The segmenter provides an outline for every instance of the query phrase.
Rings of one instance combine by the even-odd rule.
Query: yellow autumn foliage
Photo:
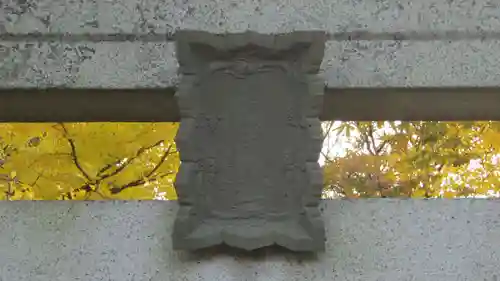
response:
[[[44,200],[177,199],[173,184],[180,162],[174,140],[178,127],[176,123],[2,123],[0,127],[0,200]],[[328,126],[348,140],[350,144],[343,155],[331,156],[324,167],[325,190],[341,196],[350,198],[377,197],[450,198],[476,196],[493,196],[500,191],[500,122],[382,122],[336,122],[336,126]]]
[[[325,188],[343,197],[355,198],[364,197],[383,197],[446,198],[469,197],[493,197],[498,196],[500,189],[500,122],[483,121],[479,122],[429,122],[416,121],[412,122],[340,122],[333,128],[338,134],[348,138],[353,147],[346,150],[344,155],[331,156],[325,164]]]
[[[40,200],[60,200],[64,199],[81,200],[124,199],[176,199],[173,183],[179,164],[178,155],[174,140],[179,125],[175,123],[15,123],[2,123],[0,127],[0,190],[0,199],[15,200],[21,199]]]

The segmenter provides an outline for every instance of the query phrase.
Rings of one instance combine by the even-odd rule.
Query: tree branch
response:
[[[146,176],[146,178],[147,178],[153,175],[165,161],[168,156],[170,153],[172,146],[173,145],[169,145],[165,152],[162,156],[157,164]]]
[[[325,153],[322,151],[319,153],[324,157],[325,161],[325,164],[329,164],[333,163],[333,159],[332,161],[329,156]]]
[[[76,147],[74,141],[69,135],[69,133],[67,129],[63,123],[59,123],[64,132],[64,136],[68,142],[70,146],[71,150],[71,157],[75,165],[80,172],[89,182],[93,182],[93,181],[89,175],[83,168],[80,163],[78,158],[77,155]]]
[[[113,194],[117,194],[124,190],[128,188],[134,187],[142,185],[146,183],[146,181],[143,177],[143,179],[139,179],[128,183],[120,187],[115,187],[110,189],[111,193]],[[170,175],[175,174],[172,172],[168,173],[167,173],[156,176],[158,177],[151,178],[148,180],[152,181],[155,181]]]
[[[387,140],[383,140],[385,141],[382,141],[378,147],[376,149],[376,151],[375,151],[377,155],[381,155],[379,154],[384,150],[385,146],[390,142]]]
[[[170,153],[170,151],[172,147],[172,145],[170,145],[160,159],[153,169],[145,175],[145,177],[136,180],[128,183],[120,187],[115,187],[110,189],[110,190],[112,194],[116,194],[128,188],[138,186],[146,183],[146,179],[153,180],[151,181],[157,180],[160,178],[173,174],[174,173],[167,173],[159,176],[152,179],[149,179],[149,177],[153,176],[158,170],[162,164],[163,164]]]
[[[107,174],[102,175],[103,172],[109,169],[114,166],[114,163],[106,165],[103,169],[101,169],[99,174],[98,174],[100,182],[102,180],[113,176],[116,175],[123,170],[136,159],[139,157],[148,150],[160,145],[165,142],[163,141],[165,140],[161,140],[150,146],[144,147],[142,147],[137,151],[135,156],[129,158],[114,171]],[[115,164],[119,164],[120,160],[115,162]],[[169,152],[170,150],[171,145],[168,149]]]
[[[361,125],[361,122],[356,122],[357,127],[361,137],[362,145],[367,148],[369,154],[375,155],[375,153],[371,144],[370,139],[368,133],[365,128],[364,129]],[[370,130],[370,127],[369,128]]]

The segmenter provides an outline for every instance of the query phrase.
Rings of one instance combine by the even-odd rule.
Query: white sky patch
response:
[[[327,156],[328,158],[335,157],[344,156],[347,150],[352,148],[352,144],[350,143],[348,138],[343,134],[338,135],[337,131],[333,131],[327,132],[328,128],[328,122],[323,122],[322,126],[324,134],[327,134],[324,141],[322,151],[319,158],[318,162],[320,166],[324,166]],[[340,121],[334,121],[333,128],[339,125]],[[356,132],[353,132],[356,136]]]

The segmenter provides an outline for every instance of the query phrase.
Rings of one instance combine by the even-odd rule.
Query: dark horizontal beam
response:
[[[456,88],[449,87],[445,88],[366,88],[328,89],[325,95],[323,112],[321,120],[366,121],[387,121],[391,120],[410,121],[467,121],[500,120],[500,87],[462,87]]]
[[[118,122],[179,122],[179,112],[174,97],[175,90],[171,88],[162,89],[83,89],[0,89],[0,122],[99,122],[103,121]]]
[[[0,89],[0,122],[98,122],[102,121],[119,122],[179,122],[179,112],[174,98],[175,88],[157,89],[61,89]],[[431,121],[500,120],[500,88],[349,88],[345,89],[328,88],[325,92],[322,120],[356,120],[360,121],[381,120],[420,120]]]

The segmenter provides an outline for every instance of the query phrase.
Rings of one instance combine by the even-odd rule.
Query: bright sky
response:
[[[328,157],[341,156],[345,155],[345,150],[352,147],[345,136],[342,135],[338,136],[336,132],[332,132],[326,136],[323,146],[322,151],[319,158],[318,162],[322,167],[325,163],[325,159],[324,155],[327,155]],[[327,129],[326,126],[326,122],[322,126],[325,134]],[[336,121],[334,123],[334,127],[340,122]],[[352,135],[356,135],[354,131]]]

